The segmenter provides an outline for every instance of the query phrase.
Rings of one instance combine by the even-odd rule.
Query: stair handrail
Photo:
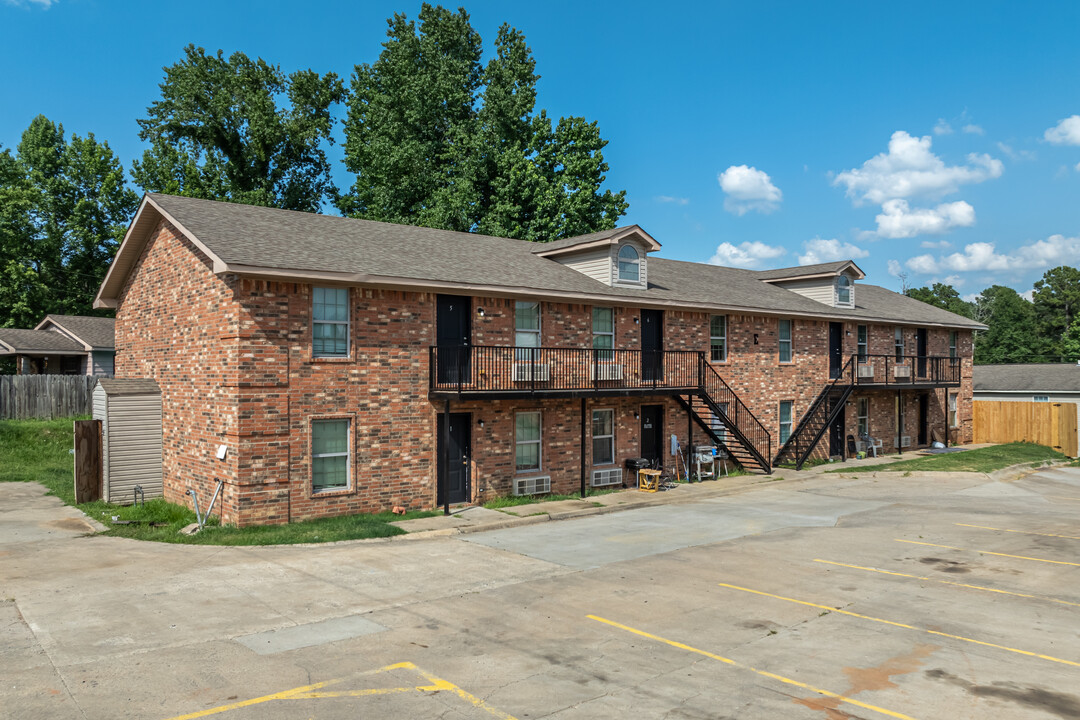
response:
[[[710,405],[716,406],[714,411],[726,416],[724,419],[728,430],[747,441],[761,458],[764,468],[768,471],[771,454],[771,435],[767,429],[708,361],[704,352],[699,352],[699,363],[700,392]],[[724,413],[719,405],[726,402],[734,412]],[[719,392],[710,388],[710,382],[714,386],[719,385]],[[722,394],[722,398],[716,399]]]
[[[790,446],[795,444],[796,448],[795,456],[799,456],[798,447],[802,428],[813,416],[838,384],[850,373],[851,375],[846,384],[853,386],[855,382],[854,371],[854,364],[858,356],[852,354],[841,369],[836,378],[832,378],[823,388],[808,411],[802,416],[787,440],[778,452],[773,462],[774,465],[778,465]]]

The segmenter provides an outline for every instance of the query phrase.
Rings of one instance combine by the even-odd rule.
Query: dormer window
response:
[[[845,275],[837,276],[836,285],[835,305],[840,306],[845,306],[849,307],[853,305],[852,300],[852,289],[850,279]]]
[[[640,260],[638,252],[632,245],[625,245],[619,250],[618,257],[618,278],[620,282],[640,283]]]

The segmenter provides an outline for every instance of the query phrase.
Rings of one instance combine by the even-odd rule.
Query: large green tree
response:
[[[606,145],[596,124],[579,117],[562,118],[554,124],[545,111],[536,112],[536,63],[522,33],[506,25],[500,27],[491,61],[481,64],[482,42],[463,9],[454,12],[424,3],[416,23],[400,13],[389,20],[388,39],[376,63],[355,66],[345,128],[345,165],[357,177],[350,191],[340,199],[339,207],[350,216],[537,240],[551,240],[613,227],[626,210],[625,193],[602,189],[608,167],[601,152]]]
[[[98,142],[93,134],[65,138],[64,127],[38,115],[23,134],[15,155],[7,151],[0,154],[0,327],[27,327],[37,323],[46,313],[90,314],[97,290],[138,203],[138,195],[126,186],[123,167],[106,143]]]
[[[981,364],[1014,363],[1029,362],[1041,354],[1043,348],[1035,324],[1035,312],[1032,305],[1011,288],[995,285],[984,290],[976,300],[975,319],[988,326],[988,330],[979,334],[975,346],[974,363]]]
[[[957,291],[951,284],[935,283],[930,287],[909,288],[906,294],[910,297],[963,316],[970,318],[974,316],[975,310],[975,304],[962,299]]]
[[[1064,337],[1066,332],[1080,314],[1080,269],[1068,266],[1059,266],[1046,271],[1041,279],[1034,283],[1032,299],[1039,331],[1047,346],[1046,350],[1050,356],[1060,356],[1064,354]]]
[[[134,163],[132,174],[137,184],[146,190],[314,212],[337,196],[324,146],[333,143],[331,107],[345,98],[343,83],[333,72],[321,75],[309,69],[285,75],[279,67],[237,51],[226,59],[221,51],[209,56],[204,49],[189,45],[182,60],[164,69],[165,77],[160,86],[162,97],[147,108],[147,117],[139,120],[141,139],[152,142],[141,161]]]

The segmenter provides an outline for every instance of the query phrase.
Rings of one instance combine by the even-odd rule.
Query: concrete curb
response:
[[[1042,464],[1037,467],[1032,467],[1031,463],[1020,463],[993,471],[986,474],[990,479],[999,482],[1011,482],[1022,478],[1028,475],[1044,470],[1071,464],[1072,460],[1055,460]]]

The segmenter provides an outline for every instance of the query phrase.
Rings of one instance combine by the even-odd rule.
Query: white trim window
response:
[[[866,363],[868,359],[868,329],[866,325],[857,325],[857,350],[858,362],[862,363]]]
[[[949,335],[949,357],[953,359],[957,358],[957,341],[958,335],[957,331],[951,331]]]
[[[313,292],[312,321],[312,351],[314,357],[349,357],[349,292],[347,288],[314,287]]]
[[[592,410],[592,465],[597,466],[614,464],[615,456],[614,411],[610,409]]]
[[[539,348],[541,344],[541,314],[539,301],[515,301],[515,347],[519,348],[516,352],[518,361],[529,361],[540,354],[520,349],[521,348]]]
[[[619,250],[618,255],[618,280],[621,282],[640,283],[640,257],[638,251],[631,245],[627,244],[622,246]]]
[[[950,428],[954,428],[958,427],[958,393],[949,393],[948,398],[948,423]]]
[[[710,411],[709,422],[710,428],[714,434],[718,437],[721,442],[727,443],[726,427],[721,416]],[[718,404],[721,412],[726,416],[729,411],[729,403],[724,402]]]
[[[613,359],[614,336],[613,309],[609,307],[592,307],[592,331],[593,335],[592,342],[593,349],[599,351],[596,355],[598,360],[609,361]]]
[[[1034,395],[1032,399],[1034,403],[1035,402],[1049,402],[1049,395]]]
[[[850,279],[845,275],[841,275],[837,277],[835,288],[835,304],[838,306],[849,307],[853,306],[852,295],[852,285]]]
[[[778,417],[779,435],[778,433],[779,441],[781,447],[790,437],[792,430],[793,400],[779,401]]]
[[[857,399],[857,431],[860,438],[869,436],[869,398],[862,397]]]
[[[778,321],[778,357],[780,363],[791,363],[793,360],[793,321],[789,319],[782,319]]]
[[[330,419],[328,420],[312,420],[311,425],[312,484],[313,492],[320,492],[349,489],[350,485],[351,454],[350,449],[350,419]]]
[[[894,331],[894,338],[895,360],[899,363],[904,362],[905,356],[905,346],[904,342],[903,328],[899,326],[895,326]]]
[[[518,473],[539,471],[541,467],[541,413],[537,411],[515,413],[515,469]]]
[[[727,315],[712,315],[710,318],[710,358],[712,362],[727,362]]]

